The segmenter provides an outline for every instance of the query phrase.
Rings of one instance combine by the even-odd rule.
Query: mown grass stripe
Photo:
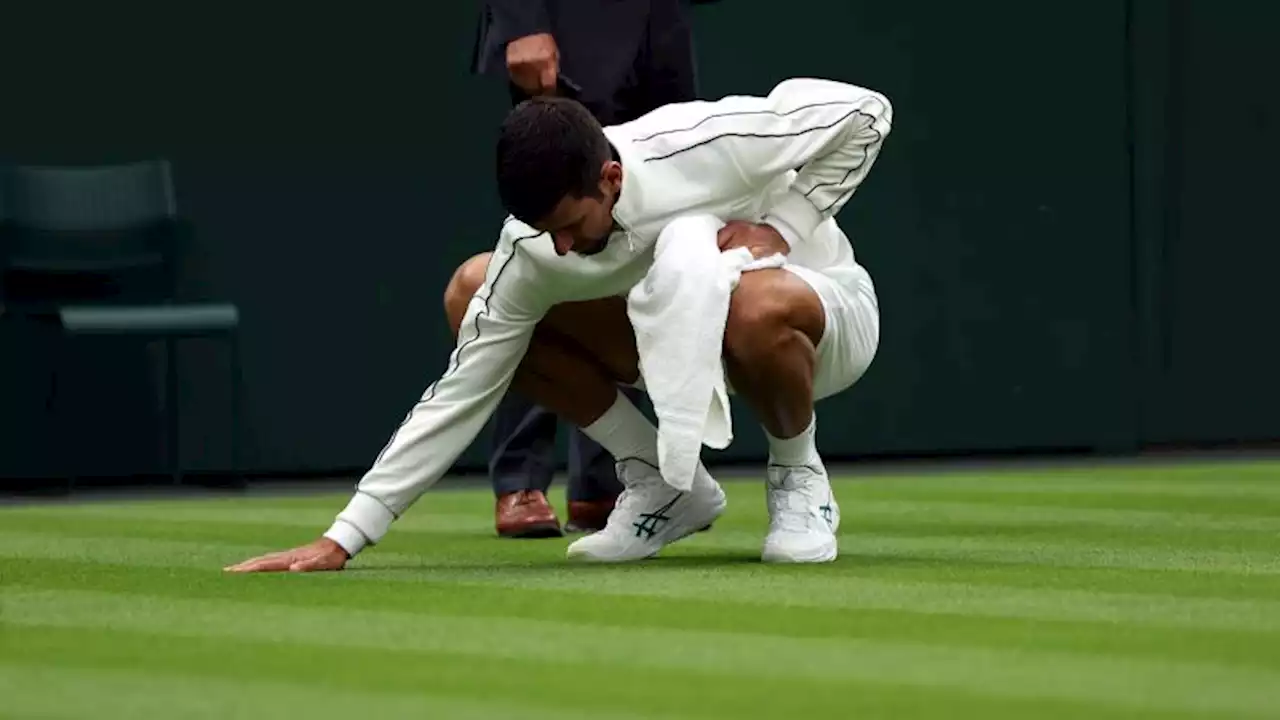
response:
[[[5,636],[21,646],[32,664],[78,668],[130,668],[137,671],[259,682],[263,680],[300,686],[464,699],[479,698],[496,707],[527,706],[540,713],[554,707],[566,708],[568,716],[612,717],[624,712],[648,718],[698,717],[737,720],[754,717],[814,717],[901,718],[952,717],[1123,720],[1167,715],[1074,702],[984,697],[961,691],[790,677],[753,677],[749,679],[681,669],[628,668],[623,674],[611,666],[586,663],[562,652],[536,661],[346,646],[340,652],[316,652],[314,646],[256,642],[224,638],[183,638],[179,643],[155,633],[98,630],[7,627]],[[494,717],[524,717],[523,713],[495,713]],[[262,716],[295,717],[291,713],[281,712]]]
[[[841,532],[852,543],[870,537],[889,542],[899,538],[905,542],[915,538],[973,538],[986,542],[1020,543],[1029,547],[1052,546],[1102,546],[1114,549],[1115,553],[1164,551],[1173,547],[1184,553],[1226,553],[1235,558],[1245,552],[1271,559],[1280,545],[1274,532],[1252,533],[1163,529],[1050,526],[1007,520],[1003,522],[925,521],[908,518],[879,519],[848,511]],[[210,517],[179,519],[90,515],[69,517],[24,515],[20,518],[7,518],[4,532],[64,536],[113,536],[173,540],[196,539],[218,542],[262,538],[262,542],[287,541],[296,542],[319,533],[320,524],[251,522],[239,516],[225,520]],[[473,539],[493,539],[488,527],[459,515],[435,516],[425,530],[423,518],[402,526],[396,525],[393,538],[428,547],[442,536]],[[715,534],[695,537],[692,545],[751,548],[758,547],[767,522],[762,518],[757,522],[725,523],[716,527]],[[508,543],[514,553],[521,548]]]
[[[1183,553],[1254,554],[1260,557],[1273,557],[1278,545],[1275,531],[1247,532],[1168,527],[1108,527],[1085,523],[1052,525],[1022,522],[1012,517],[1001,520],[972,521],[960,519],[935,519],[927,521],[906,517],[887,518],[863,515],[857,512],[845,514],[841,535],[853,539],[865,537],[891,538],[927,538],[931,537],[966,538],[1038,546],[1104,546],[1119,554],[1174,548]]]
[[[851,526],[883,532],[887,528],[899,529],[898,533],[961,527],[971,532],[1000,533],[1045,531],[1078,534],[1120,530],[1124,532],[1105,534],[1121,542],[1139,541],[1151,543],[1173,538],[1198,546],[1231,542],[1231,537],[1277,545],[1276,533],[1280,533],[1280,517],[1221,516],[1191,512],[986,503],[954,501],[853,499],[843,505],[844,516]],[[232,526],[259,525],[271,528],[324,528],[336,514],[330,509],[277,507],[260,501],[252,505],[238,506],[180,503],[93,503],[70,506],[30,506],[2,515],[9,523],[38,524],[66,524],[97,520],[134,523],[214,524]],[[426,503],[406,514],[394,526],[397,533],[471,532],[492,535],[490,514],[459,507],[447,513]],[[762,521],[763,513],[747,513],[739,493],[730,493],[735,500],[734,513],[726,518],[733,525],[747,527]]]
[[[1014,490],[996,494],[979,490],[936,488],[903,487],[888,489],[881,487],[867,486],[852,492],[848,490],[839,491],[837,496],[842,503],[856,503],[861,500],[929,501],[983,503],[995,506],[1013,506],[1036,505],[1077,509],[1097,509],[1130,510],[1207,514],[1221,517],[1256,518],[1273,518],[1280,514],[1280,501],[1271,498],[1229,497],[1220,496],[1182,497],[1096,493],[1046,493],[1037,491],[1021,492]]]
[[[1192,571],[1204,573],[1258,575],[1280,575],[1280,542],[1267,542],[1265,538],[1252,540],[1244,547],[1232,549],[1203,549],[1188,543],[1177,543],[1174,535],[1164,544],[1150,545],[1151,539],[1139,537],[1128,546],[1112,533],[1086,540],[1068,534],[1025,537],[1018,536],[946,534],[945,528],[897,528],[898,532],[921,534],[889,535],[858,527],[856,515],[848,519],[841,527],[841,550],[845,556],[863,560],[890,557],[900,560],[923,559],[944,559],[965,562],[1015,563],[1060,567],[1090,567]],[[23,522],[7,522],[4,532],[63,536],[112,535],[169,538],[197,538],[215,541],[227,541],[248,536],[236,524],[142,523],[110,518],[78,518],[75,522],[53,523],[27,517]],[[725,526],[689,539],[683,544],[690,547],[726,549],[758,554],[765,528],[762,520],[758,530],[736,530]],[[265,542],[301,542],[303,537],[314,536],[294,529],[254,526],[253,536]],[[430,534],[434,537],[451,535],[442,531]],[[1231,545],[1230,537],[1217,545]],[[469,537],[476,533],[460,533]]]
[[[1086,591],[1021,589],[972,585],[964,583],[898,582],[834,576],[801,580],[790,576],[755,576],[747,583],[741,577],[692,571],[687,568],[651,569],[641,577],[563,573],[554,578],[526,571],[517,578],[497,571],[484,573],[445,570],[432,574],[432,581],[548,589],[575,589],[588,593],[622,596],[640,595],[671,598],[722,597],[728,602],[797,608],[808,607],[842,608],[849,610],[901,610],[920,614],[1106,623],[1172,628],[1181,627],[1280,633],[1280,602],[1167,597]]]
[[[842,480],[861,480],[864,486],[900,488],[906,486],[924,490],[939,489],[959,489],[1000,494],[1009,491],[1050,494],[1103,493],[1113,495],[1163,495],[1193,498],[1206,497],[1235,497],[1280,498],[1280,462],[1257,463],[1190,463],[1150,464],[1108,467],[1088,466],[1077,467],[1061,466],[1034,470],[1012,467],[956,470],[917,475],[881,475],[859,478],[856,468],[839,474]]]
[[[358,567],[341,574],[341,580],[357,582],[363,577],[408,582],[431,582],[523,588],[575,590],[609,596],[720,597],[727,602],[789,607],[822,607],[856,609],[895,609],[920,613],[1137,624],[1158,627],[1194,627],[1280,632],[1280,601],[1194,598],[1063,589],[1059,590],[975,585],[962,582],[898,581],[843,575],[836,568],[775,569],[757,564],[725,567],[722,562],[682,563],[677,559],[616,568],[581,567],[558,561],[522,564],[487,561],[471,556],[456,558],[432,557],[429,562],[412,555],[379,552]],[[46,558],[152,567],[203,568],[217,575],[223,564],[266,548],[149,541],[40,538],[0,535],[0,556],[22,559]],[[306,581],[324,582],[339,578],[311,575]]]
[[[937,534],[926,536],[888,536],[862,531],[851,523],[842,523],[840,534],[840,555],[856,562],[868,562],[888,558],[904,561],[922,559],[1033,565],[1039,567],[1112,568],[1246,575],[1280,575],[1280,554],[1269,548],[1231,551],[1165,546],[1126,546],[1105,542],[1090,542],[1068,537],[1055,537],[1028,539]],[[758,548],[762,539],[760,533],[726,530],[700,534],[689,541],[689,546],[742,550]]]
[[[584,638],[572,623],[487,618],[483,620],[390,612],[342,611],[222,601],[194,601],[88,592],[10,590],[0,595],[5,623],[24,626],[93,627],[162,633],[174,637],[228,637],[325,647],[372,647],[516,659],[543,658],[551,646],[585,661],[611,665],[623,673],[629,667],[682,669],[741,676],[825,678],[955,689],[1000,697],[1057,698],[1140,708],[1163,708],[1264,715],[1280,705],[1280,673],[1195,663],[1107,658],[1030,651],[1012,652],[937,644],[762,637],[742,634],[660,630],[652,628],[601,628]]]
[[[981,523],[993,525],[1039,526],[1071,529],[1090,526],[1131,530],[1188,531],[1234,533],[1280,533],[1280,517],[1223,516],[1197,512],[1086,507],[1067,507],[1039,504],[1017,504],[930,500],[888,500],[855,498],[846,504],[845,515],[860,519],[910,519],[924,526]]]
[[[305,528],[318,533],[332,524],[336,512],[318,508],[298,509],[275,507],[261,502],[247,507],[209,507],[198,504],[128,504],[98,503],[70,506],[31,506],[0,515],[8,523],[21,523],[23,527],[37,527],[41,525],[78,525],[95,522],[116,523],[146,523],[161,527],[172,524],[188,525],[261,526],[268,528]],[[396,524],[396,532],[472,532],[492,534],[492,517],[471,513],[432,512],[424,508],[403,517]]]
[[[421,694],[397,694],[346,689],[338,691],[321,684],[291,684],[241,678],[231,681],[201,676],[184,676],[153,667],[144,672],[121,670],[16,665],[7,660],[0,667],[0,692],[6,711],[28,715],[50,715],[89,718],[207,718],[211,720],[282,718],[442,717],[461,720],[479,720],[500,717],[557,720],[576,718],[583,720],[596,717],[639,718],[644,716],[625,713],[575,713],[571,704],[545,709],[531,704],[486,702],[481,695],[470,701]]]
[[[357,607],[368,610],[482,617],[504,617],[575,622],[588,634],[596,626],[641,625],[656,628],[723,631],[802,638],[857,638],[899,641],[948,642],[977,647],[1023,649],[1032,637],[1037,648],[1053,651],[1170,659],[1280,669],[1280,633],[1265,633],[1254,627],[1225,630],[1194,625],[1165,626],[1097,620],[1042,619],[1018,616],[913,612],[892,594],[882,597],[885,607],[873,608],[832,606],[799,608],[735,601],[725,593],[697,593],[695,587],[678,599],[680,612],[672,612],[672,600],[664,597],[594,593],[591,588],[565,583],[539,588],[513,582],[506,585],[425,580],[412,583],[376,578],[365,572],[335,583],[272,575],[228,578],[197,570],[175,569],[164,570],[43,560],[27,562],[14,573],[10,584],[37,590],[91,590],[123,594],[146,594],[180,599],[229,600],[327,608]],[[786,622],[773,621],[777,613],[786,613]],[[665,577],[677,585],[681,579]]]

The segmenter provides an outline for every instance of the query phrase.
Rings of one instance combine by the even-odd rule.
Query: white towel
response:
[[[712,216],[690,216],[671,222],[660,234],[654,250],[654,261],[645,278],[628,293],[628,314],[636,335],[641,375],[657,416],[659,469],[666,483],[684,492],[691,488],[703,444],[715,449],[725,449],[733,440],[731,413],[722,362],[723,341],[730,296],[744,271],[786,265],[786,256],[775,255],[757,260],[744,247],[721,253],[715,235],[725,223]]]

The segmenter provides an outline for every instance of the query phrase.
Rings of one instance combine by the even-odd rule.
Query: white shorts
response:
[[[818,345],[814,381],[814,401],[826,398],[848,389],[860,379],[870,366],[878,349],[880,320],[874,284],[868,272],[860,266],[842,267],[819,271],[795,265],[786,265],[785,269],[797,275],[811,286],[821,299],[825,314],[824,333]]]
[[[823,306],[825,319],[823,336],[817,346],[814,382],[814,401],[835,395],[854,385],[868,369],[878,349],[880,320],[874,284],[868,272],[860,266],[841,267],[820,271],[789,264],[783,267],[804,280],[817,293]],[[642,376],[636,384],[624,386],[645,390],[645,384]],[[725,384],[730,395],[736,394],[726,375]]]

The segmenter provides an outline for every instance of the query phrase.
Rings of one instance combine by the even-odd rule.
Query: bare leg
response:
[[[539,325],[513,383],[518,390],[578,426],[585,427],[595,422],[616,400],[619,383],[635,383],[639,376],[637,350],[622,298],[609,298],[593,301],[563,304],[553,308]]]
[[[820,299],[806,282],[784,269],[763,269],[745,273],[733,295],[726,324],[724,352],[730,382],[757,415],[765,430],[775,438],[791,438],[801,433],[813,422],[813,379],[817,344],[824,333],[825,318]],[[597,421],[616,400],[618,383],[635,383],[639,376],[638,354],[623,298],[617,297],[555,306],[539,326],[513,383],[518,391],[582,428]],[[444,305],[455,333],[471,297],[482,282],[489,255],[475,256],[460,267],[450,284]]]
[[[820,299],[810,286],[797,276],[783,269],[763,269],[745,273],[731,299],[724,344],[726,367],[731,384],[753,410],[769,435],[778,439],[794,438],[811,426],[813,418],[813,383],[817,345],[824,331],[825,316]]]
[[[550,410],[583,429],[596,422],[617,401],[619,383],[635,383],[639,376],[638,355],[632,330],[626,315],[625,299],[618,297],[559,305],[552,309],[539,325],[513,381],[513,388],[534,402]],[[470,300],[483,281],[490,255],[484,254],[472,258],[458,268],[445,294],[445,308],[455,337]]]
[[[817,346],[825,330],[825,313],[819,296],[803,279],[781,268],[746,272],[732,299],[725,339],[726,368],[735,389],[755,410],[766,432],[769,448],[766,493],[771,525],[761,553],[766,562],[808,563],[834,561],[838,553],[839,508],[816,447],[813,390]]]

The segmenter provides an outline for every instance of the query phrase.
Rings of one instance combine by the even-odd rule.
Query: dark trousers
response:
[[[531,402],[517,392],[508,392],[495,413],[492,451],[489,468],[495,494],[499,495],[524,490],[548,491],[557,467],[555,448],[559,418],[553,413]],[[616,476],[613,457],[578,429],[571,426],[568,447],[568,479],[567,496],[570,501],[610,500],[623,490]],[[636,391],[625,390],[634,403]]]

